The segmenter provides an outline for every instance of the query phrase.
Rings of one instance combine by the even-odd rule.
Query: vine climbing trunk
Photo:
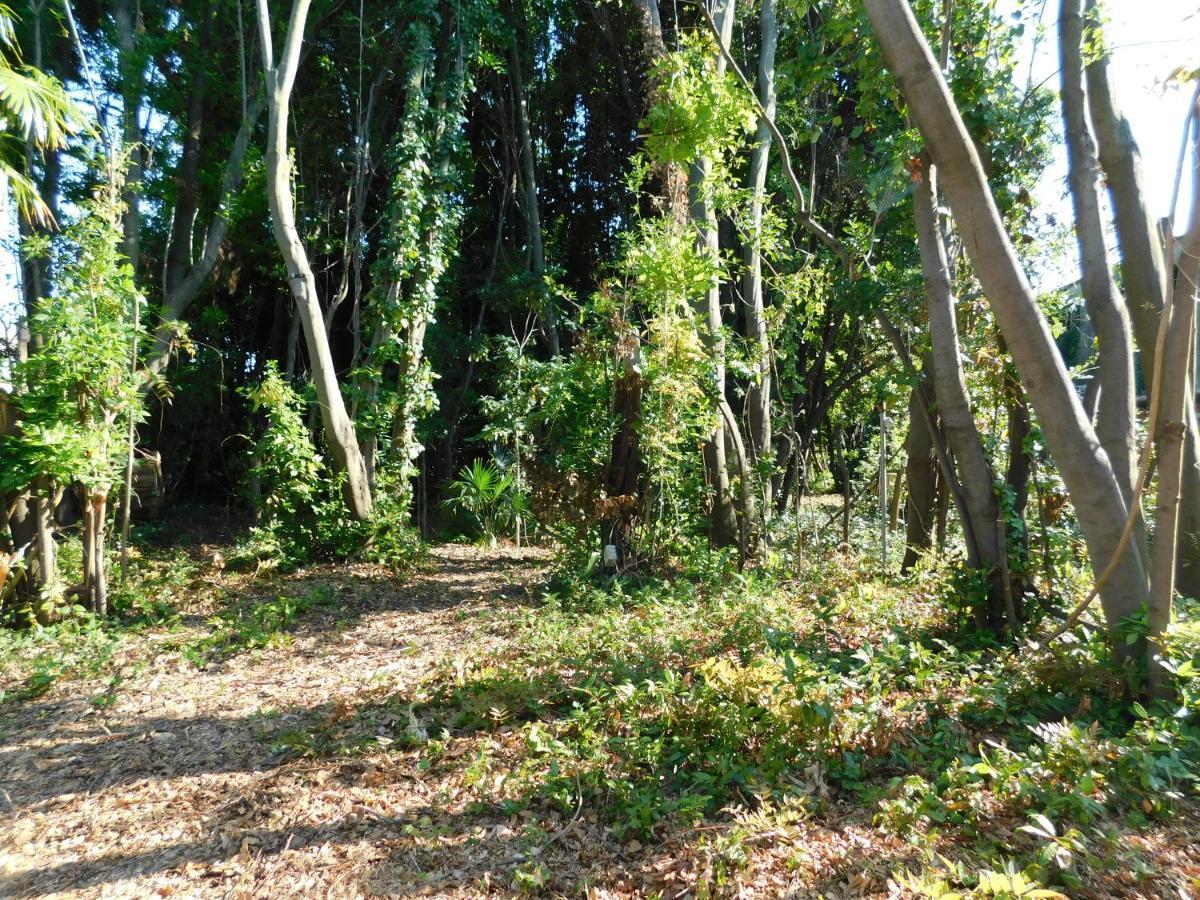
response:
[[[1087,104],[1115,221],[1125,296],[1145,378],[1154,370],[1157,334],[1165,303],[1169,276],[1158,228],[1146,200],[1140,150],[1129,123],[1115,99],[1109,77],[1108,54],[1098,27],[1089,29],[1090,46],[1086,69]],[[1180,490],[1180,542],[1194,548],[1200,535],[1200,433],[1194,407],[1189,404],[1185,413],[1184,456]],[[1178,562],[1178,590],[1186,596],[1200,597],[1200,553],[1181,553]],[[1092,17],[1099,12],[1097,0],[1085,0],[1085,16]]]
[[[1127,505],[1132,495],[1136,468],[1137,442],[1132,342],[1128,313],[1117,290],[1107,256],[1098,191],[1099,166],[1090,127],[1087,123],[1082,54],[1084,34],[1081,0],[1061,0],[1059,30],[1062,87],[1061,98],[1070,187],[1081,266],[1081,289],[1099,347],[1098,372],[1100,391],[1095,428]]]
[[[1180,250],[1171,302],[1163,314],[1169,316],[1167,340],[1164,349],[1161,396],[1162,423],[1156,434],[1159,481],[1156,505],[1156,526],[1147,632],[1151,640],[1150,680],[1153,693],[1161,697],[1168,692],[1168,674],[1162,663],[1158,639],[1170,626],[1176,591],[1177,560],[1180,553],[1179,531],[1181,518],[1180,502],[1184,464],[1188,409],[1193,403],[1192,369],[1196,350],[1195,312],[1200,278],[1200,101],[1195,99],[1191,121],[1195,165],[1192,178],[1192,207],[1189,227],[1179,243]]]
[[[257,0],[260,40],[268,109],[267,184],[268,201],[275,237],[287,268],[289,286],[294,297],[307,348],[325,434],[335,467],[346,475],[344,490],[345,500],[355,519],[364,520],[371,518],[373,506],[366,466],[339,387],[327,335],[324,329],[315,278],[295,224],[288,145],[288,128],[290,97],[294,85],[310,0],[295,0],[278,64],[274,56],[267,0]]]
[[[740,537],[737,506],[732,489],[726,450],[726,425],[720,406],[726,402],[725,391],[726,368],[721,303],[721,285],[719,276],[714,276],[712,283],[697,304],[696,313],[703,341],[709,356],[708,386],[714,422],[713,429],[705,442],[703,453],[708,481],[712,495],[710,536],[716,547],[736,546]],[[700,156],[692,165],[689,172],[689,211],[700,253],[715,259],[719,253],[719,232],[715,207],[709,194],[713,160]],[[721,0],[715,18],[722,47],[728,48],[732,36],[736,0]],[[726,68],[725,55],[721,52],[716,63],[717,78],[723,76]]]

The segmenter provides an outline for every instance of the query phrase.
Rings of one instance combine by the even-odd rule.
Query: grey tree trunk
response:
[[[922,178],[913,186],[913,208],[927,299],[927,313],[933,360],[933,384],[944,433],[957,467],[966,513],[963,525],[969,565],[988,572],[991,586],[987,608],[978,607],[976,621],[979,626],[1001,630],[1005,614],[1003,591],[1000,581],[1002,557],[997,529],[998,505],[994,487],[994,474],[986,455],[975,422],[962,365],[950,268],[937,216],[937,169],[924,156]],[[1016,629],[1017,622],[1009,622],[1009,628]]]
[[[737,545],[740,535],[736,503],[731,487],[726,450],[724,418],[721,414],[721,406],[725,401],[725,348],[722,333],[721,283],[715,278],[696,310],[702,336],[711,361],[709,390],[713,396],[714,429],[705,443],[704,452],[705,465],[712,493],[711,537],[715,545],[723,547]],[[702,157],[692,164],[689,174],[689,207],[691,221],[696,230],[698,247],[701,253],[715,257],[719,252],[719,232],[715,208],[707,193],[707,182],[711,173],[712,161]],[[728,47],[732,37],[736,0],[722,0],[715,16],[723,47]],[[717,72],[720,76],[725,70],[725,60],[722,54],[717,61]]]
[[[228,222],[225,217],[225,203],[241,186],[244,176],[243,163],[255,128],[265,106],[265,97],[259,97],[247,106],[226,163],[216,208],[208,225],[204,242],[199,258],[184,271],[169,263],[165,279],[165,294],[162,316],[165,323],[179,320],[194,300],[216,264],[221,246],[228,232]],[[156,376],[162,373],[170,359],[173,330],[167,323],[156,330],[154,348],[146,362],[146,369]]]
[[[1126,503],[1131,500],[1136,469],[1137,447],[1134,374],[1131,331],[1128,315],[1113,278],[1105,246],[1097,182],[1100,174],[1095,146],[1087,120],[1082,57],[1083,25],[1080,0],[1061,0],[1059,34],[1061,69],[1061,100],[1068,165],[1068,176],[1075,219],[1075,229],[1080,258],[1083,297],[1099,344],[1098,374],[1100,389],[1095,431],[1109,459]]]
[[[746,249],[746,271],[743,281],[742,299],[745,306],[746,336],[756,355],[754,371],[747,393],[749,451],[754,462],[772,458],[772,427],[770,411],[771,383],[771,348],[764,312],[764,299],[760,243],[766,182],[772,138],[767,118],[775,115],[775,59],[778,37],[775,0],[762,0],[760,11],[760,51],[758,71],[758,96],[766,116],[760,118],[750,162],[749,183],[752,192],[750,213],[752,234]],[[769,509],[772,501],[772,478],[763,478],[764,511]]]
[[[1172,299],[1166,313],[1170,316],[1162,366],[1161,403],[1161,424],[1156,435],[1159,478],[1148,626],[1152,646],[1170,625],[1176,589],[1177,560],[1180,554],[1179,530],[1181,514],[1180,497],[1185,456],[1184,441],[1187,428],[1187,410],[1193,404],[1192,367],[1196,344],[1195,311],[1200,275],[1200,176],[1200,100],[1192,121],[1196,165],[1192,179],[1192,207],[1189,227],[1182,239]],[[1159,654],[1153,651],[1149,669],[1152,692],[1158,696],[1167,694],[1167,673],[1159,663]]]
[[[289,286],[294,298],[303,331],[326,438],[335,467],[346,474],[345,499],[352,514],[359,520],[370,519],[373,507],[366,467],[339,387],[327,336],[324,329],[315,279],[295,224],[287,133],[290,97],[297,71],[304,28],[310,0],[295,0],[278,65],[274,57],[267,0],[258,0],[258,15],[268,114],[267,181],[269,207],[276,240],[287,266]]]
[[[1115,553],[1127,515],[1127,506],[1112,465],[1089,424],[999,214],[978,155],[920,28],[905,0],[864,0],[876,39],[908,105],[908,109],[942,175],[943,187],[974,269],[1004,335],[1076,509],[1095,573],[1100,573]],[[1100,596],[1110,628],[1139,610],[1148,600],[1148,578],[1139,553],[1124,553]]]
[[[1107,52],[1103,49],[1089,57],[1086,73],[1088,107],[1115,219],[1125,293],[1143,371],[1147,378],[1154,368],[1157,331],[1165,301],[1168,276],[1157,225],[1147,206],[1140,151],[1129,123],[1116,102],[1109,79]],[[1200,534],[1200,432],[1193,407],[1188,406],[1184,439],[1185,456],[1181,479],[1180,534],[1184,543],[1194,546]],[[1178,589],[1183,595],[1200,597],[1200,554],[1186,553],[1179,558]],[[1091,15],[1098,7],[1097,0],[1085,0],[1085,14]]]
[[[191,78],[187,117],[179,165],[176,173],[177,201],[171,217],[171,228],[163,274],[164,292],[168,295],[177,288],[191,267],[194,255],[193,236],[199,208],[200,194],[199,174],[201,157],[207,79],[205,66],[197,65]]]

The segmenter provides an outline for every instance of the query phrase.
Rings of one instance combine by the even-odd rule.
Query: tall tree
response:
[[[296,227],[288,145],[290,100],[298,69],[304,31],[310,0],[294,0],[279,60],[275,59],[268,0],[257,0],[259,34],[268,113],[267,190],[271,218],[276,239],[286,265],[289,284],[304,333],[326,438],[336,468],[345,474],[344,496],[353,515],[360,520],[370,519],[373,505],[368,475],[355,431],[342,398],[323,320],[315,277]]]
[[[762,0],[760,10],[760,36],[758,74],[758,98],[762,111],[757,126],[748,179],[751,192],[750,235],[746,247],[746,269],[742,289],[742,300],[745,307],[746,336],[754,354],[754,371],[747,393],[747,411],[750,452],[757,463],[764,459],[771,459],[772,448],[771,397],[771,349],[765,313],[761,247],[764,201],[772,138],[768,121],[776,114],[775,59],[778,41],[778,29],[775,0]],[[772,500],[772,477],[763,478],[764,502],[768,510]]]
[[[1097,575],[1115,558],[1128,510],[1118,477],[1085,416],[1053,338],[1003,224],[980,158],[918,23],[905,0],[864,0],[875,38],[907,104],[911,116],[942,175],[943,188],[974,269],[1000,327],[1071,496]],[[1147,603],[1149,584],[1141,553],[1122,553],[1100,595],[1110,627],[1115,628]]]
[[[1117,289],[1106,252],[1098,192],[1099,167],[1087,115],[1082,55],[1084,32],[1080,0],[1063,0],[1060,7],[1059,38],[1062,89],[1061,96],[1070,188],[1082,277],[1081,289],[1099,346],[1098,376],[1100,395],[1096,418],[1096,434],[1107,455],[1127,504],[1131,500],[1136,462],[1135,391],[1131,332],[1128,314]]]
[[[711,393],[715,418],[714,430],[704,446],[704,458],[712,495],[711,536],[717,546],[731,546],[738,542],[740,535],[737,506],[732,489],[727,456],[727,439],[729,426],[721,408],[726,404],[726,374],[720,280],[716,275],[703,298],[697,303],[696,314],[702,336],[711,359],[707,390]],[[716,207],[710,194],[713,160],[701,155],[692,163],[689,173],[689,213],[700,252],[715,259],[720,254],[720,244]],[[736,0],[719,0],[714,17],[719,36],[720,46],[715,68],[715,76],[722,79],[726,71],[726,55],[732,39]]]

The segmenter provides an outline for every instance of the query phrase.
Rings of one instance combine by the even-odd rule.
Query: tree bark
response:
[[[206,66],[194,63],[189,81],[188,113],[179,165],[174,180],[176,184],[176,203],[173,212],[163,277],[164,295],[168,296],[179,287],[193,263],[194,247],[193,235],[199,208],[200,194],[199,180],[206,93]]]
[[[1063,362],[1004,227],[975,148],[917,22],[904,0],[864,0],[876,39],[908,105],[909,111],[942,175],[943,186],[977,276],[993,310],[1042,425],[1050,449],[1071,494],[1096,574],[1105,568],[1118,545],[1128,509],[1111,463],[1086,419]],[[1124,553],[1100,596],[1111,629],[1140,609],[1148,599],[1148,578],[1139,553]]]
[[[913,207],[927,300],[927,313],[933,360],[933,383],[943,430],[957,467],[966,513],[963,524],[968,560],[971,567],[988,573],[990,587],[987,608],[977,608],[977,624],[1000,632],[1006,614],[1000,568],[1002,559],[997,528],[998,505],[994,487],[994,476],[976,426],[962,366],[953,291],[948,260],[937,216],[937,170],[925,156],[923,160],[922,176],[913,189]],[[1009,629],[1015,629],[1018,623],[1009,621]]]
[[[114,0],[113,15],[117,30],[122,103],[123,140],[128,154],[128,163],[126,168],[124,201],[126,206],[123,223],[125,240],[124,250],[136,274],[140,259],[140,239],[141,225],[139,203],[144,164],[141,129],[138,118],[143,92],[143,73],[137,47],[140,24],[129,0]]]
[[[221,246],[228,232],[229,223],[225,217],[225,205],[230,196],[240,189],[244,176],[243,164],[252,136],[266,104],[265,97],[257,97],[246,109],[229,153],[215,209],[207,228],[204,244],[199,258],[185,271],[174,268],[168,268],[170,284],[165,286],[162,316],[164,323],[169,323],[179,320],[194,300],[215,266],[218,259]],[[168,324],[164,324],[155,333],[155,346],[146,363],[146,369],[155,376],[161,375],[170,359],[173,329]]]
[[[1107,51],[1103,49],[1089,58],[1086,70],[1088,108],[1114,214],[1125,293],[1143,371],[1147,378],[1153,370],[1159,321],[1165,304],[1168,276],[1157,225],[1147,206],[1140,151],[1129,123],[1116,102],[1109,79]],[[1180,534],[1185,543],[1194,544],[1200,535],[1200,434],[1193,406],[1188,405],[1184,438],[1185,456],[1181,479]],[[1179,557],[1178,590],[1186,596],[1200,597],[1200,556],[1187,552]],[[1097,0],[1085,0],[1085,13],[1091,15],[1098,7]]]
[[[1095,426],[1098,439],[1107,454],[1126,503],[1130,503],[1136,470],[1137,444],[1133,358],[1129,318],[1114,281],[1107,256],[1097,185],[1099,170],[1094,143],[1086,117],[1086,101],[1083,83],[1081,0],[1061,0],[1059,34],[1062,90],[1061,97],[1070,187],[1080,259],[1083,297],[1099,344],[1098,376],[1100,381],[1100,394]]]
[[[277,243],[287,265],[289,286],[294,297],[305,339],[325,433],[335,467],[346,475],[344,493],[349,510],[359,520],[369,519],[372,513],[372,501],[366,467],[339,388],[327,336],[324,329],[315,279],[295,224],[287,134],[290,97],[297,71],[304,28],[310,0],[295,0],[278,66],[274,58],[267,0],[258,0],[258,16],[268,112],[267,184],[270,213]]]
[[[539,205],[535,158],[517,39],[515,37],[508,47],[510,79],[514,98],[514,111],[517,122],[517,132],[520,143],[519,152],[523,199],[520,205],[525,218],[530,254],[530,271],[538,282],[539,290],[545,270],[544,247]],[[561,348],[556,317],[550,297],[545,296],[538,313],[542,321],[546,348],[552,357],[560,356]]]
[[[1164,314],[1170,315],[1168,337],[1164,349],[1161,392],[1162,424],[1156,434],[1159,478],[1148,626],[1152,649],[1149,671],[1152,692],[1161,698],[1168,693],[1168,674],[1160,663],[1161,655],[1157,640],[1170,626],[1176,589],[1176,572],[1179,555],[1180,497],[1185,456],[1184,449],[1188,409],[1193,403],[1192,367],[1196,344],[1195,312],[1200,274],[1200,101],[1194,101],[1192,125],[1196,165],[1192,179],[1192,207],[1189,227],[1182,239],[1171,303]]]
[[[714,427],[705,443],[703,454],[712,496],[710,535],[715,546],[724,547],[738,544],[740,534],[737,509],[731,486],[725,443],[726,426],[720,405],[725,402],[725,347],[722,333],[721,286],[719,278],[715,278],[696,309],[701,335],[710,358],[708,391],[712,394],[712,409],[715,419]],[[711,174],[712,160],[701,157],[692,164],[689,174],[689,208],[691,221],[697,233],[697,246],[701,253],[716,258],[719,253],[719,233],[715,208],[707,193],[706,183]],[[736,0],[722,0],[716,19],[722,46],[727,48],[732,36]],[[723,76],[726,65],[723,53],[716,62],[717,77]]]
[[[902,574],[909,572],[922,556],[932,545],[936,499],[936,466],[932,438],[924,420],[923,406],[925,393],[922,383],[913,385],[909,399],[909,424],[906,442],[906,473],[908,492],[905,506],[906,550],[901,569]],[[933,362],[927,357],[921,376],[922,381],[928,381],[928,374]]]
[[[766,182],[772,138],[767,119],[775,114],[776,101],[774,83],[778,30],[774,0],[762,0],[760,11],[760,50],[758,72],[759,102],[765,112],[758,121],[755,145],[751,155],[749,179],[751,194],[750,216],[752,233],[746,247],[746,271],[743,282],[742,298],[745,309],[746,336],[755,354],[754,371],[747,392],[749,450],[754,463],[772,458],[772,427],[770,411],[771,385],[771,348],[764,310],[764,297],[760,245]],[[764,510],[769,510],[772,499],[772,477],[764,477],[763,484]]]
[[[83,532],[84,595],[88,609],[99,616],[107,615],[108,594],[104,555],[104,543],[107,496],[100,492],[86,492],[84,501]]]

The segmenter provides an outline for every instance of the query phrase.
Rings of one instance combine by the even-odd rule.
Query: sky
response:
[[[1129,121],[1141,151],[1148,204],[1155,218],[1168,215],[1188,104],[1195,83],[1181,84],[1170,76],[1181,66],[1192,71],[1200,67],[1200,0],[1106,0],[1105,36],[1111,51],[1109,69],[1116,99]],[[1036,13],[1044,26],[1040,42],[1034,38],[1033,28],[1028,29],[1021,72],[1032,75],[1031,82],[1057,90],[1060,81],[1056,26],[1059,4],[1054,0],[1001,0],[1001,8],[1010,11],[1020,6],[1027,14]],[[1054,149],[1054,156],[1034,195],[1040,213],[1053,212],[1061,223],[1070,221],[1071,211],[1067,195],[1065,149],[1060,142]],[[1068,242],[1068,254],[1042,267],[1034,285],[1049,290],[1077,279],[1073,240]],[[1178,235],[1186,227],[1191,166],[1187,166],[1181,186],[1175,230]],[[1115,239],[1110,237],[1110,248],[1115,251]],[[1061,134],[1059,119],[1053,123]]]
[[[1107,0],[1105,33],[1112,52],[1110,70],[1118,101],[1131,123],[1142,153],[1148,197],[1152,212],[1161,217],[1169,210],[1187,105],[1193,86],[1171,83],[1171,75],[1180,67],[1200,69],[1200,0]],[[1059,64],[1055,27],[1058,9],[1057,0],[1000,0],[999,7],[1006,15],[1022,8],[1027,23],[1031,17],[1044,25],[1040,40],[1034,37],[1038,29],[1028,28],[1021,71],[1031,76],[1031,82],[1057,88]],[[11,203],[0,202],[0,340],[11,333],[19,300],[13,252],[15,225]],[[1070,207],[1065,192],[1065,150],[1058,143],[1051,164],[1039,183],[1035,198],[1041,214],[1052,213],[1061,222],[1069,221]],[[1073,242],[1067,241],[1064,254],[1038,267],[1035,286],[1048,290],[1076,279]],[[1185,227],[1190,172],[1185,174],[1176,223],[1177,234]]]

